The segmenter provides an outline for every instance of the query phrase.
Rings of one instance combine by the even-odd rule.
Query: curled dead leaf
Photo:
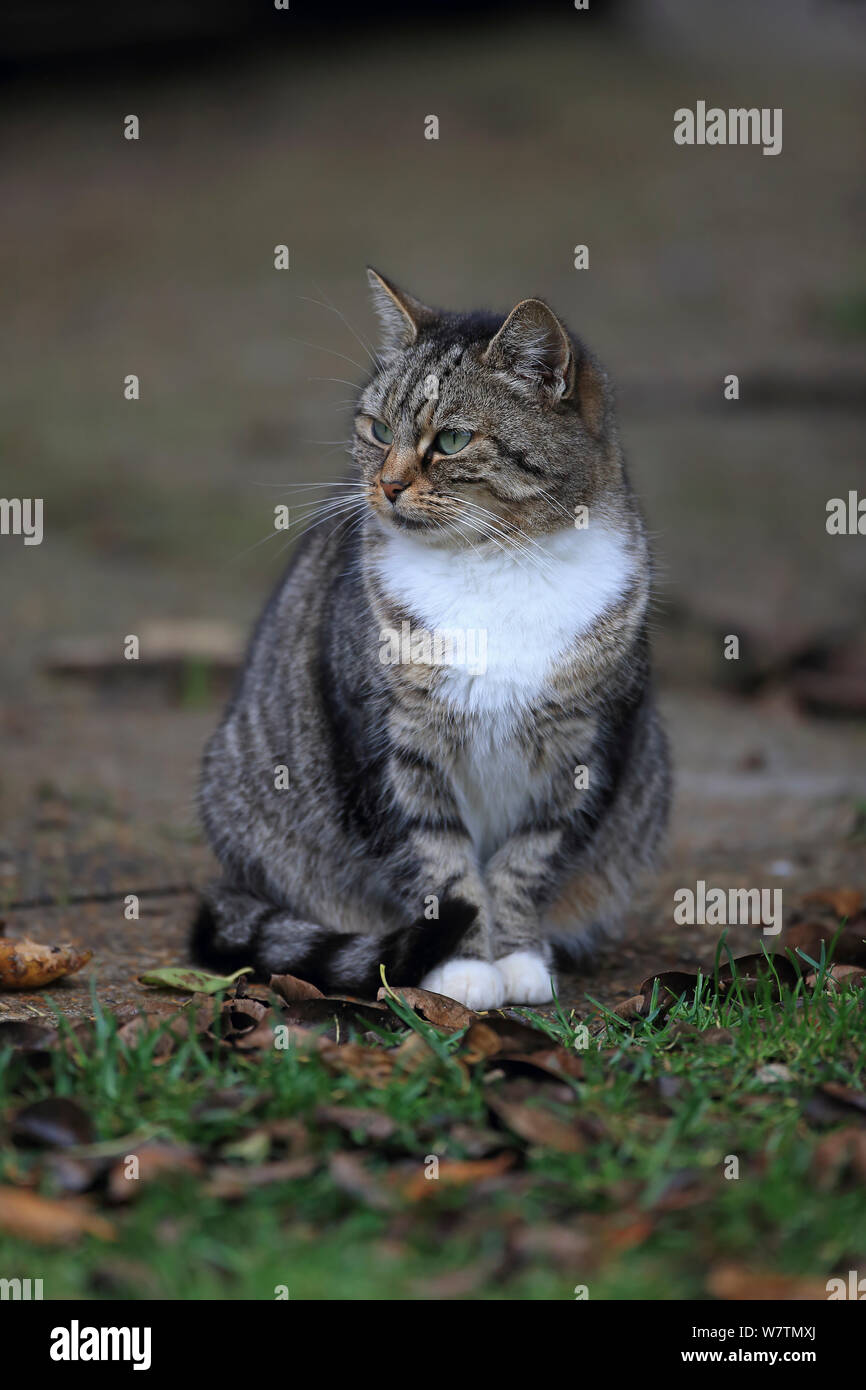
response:
[[[288,974],[270,976],[269,988],[282,999],[287,1002],[295,1002],[300,1000],[324,998],[323,992],[311,983]]]
[[[456,1030],[466,1027],[477,1021],[480,1016],[462,1004],[446,996],[419,988],[405,987],[394,989],[383,987],[378,992],[377,999],[385,1002],[390,995],[395,995],[429,1022],[440,1028]]]
[[[645,1018],[648,1011],[647,1000],[643,993],[639,993],[619,1003],[614,1007],[613,1012],[619,1017],[627,1021]]]
[[[28,990],[37,989],[80,970],[92,957],[91,950],[82,950],[71,944],[49,946],[25,938],[13,939],[0,938],[0,989],[15,989]]]

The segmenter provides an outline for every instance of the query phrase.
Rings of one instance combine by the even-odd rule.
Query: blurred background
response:
[[[268,538],[277,501],[296,506],[315,494],[285,488],[340,479],[354,386],[366,372],[362,339],[376,334],[363,271],[368,262],[433,305],[508,309],[527,294],[545,296],[605,362],[618,386],[622,434],[658,554],[657,663],[679,774],[670,866],[641,911],[669,921],[669,882],[810,883],[861,867],[866,815],[866,537],[826,534],[826,501],[866,487],[863,452],[866,279],[863,182],[866,10],[850,0],[714,4],[709,0],[592,0],[588,12],[567,4],[427,5],[410,22],[403,7],[250,3],[51,4],[7,5],[0,23],[3,159],[0,258],[0,493],[45,499],[43,545],[1,536],[2,660],[0,695],[0,903],[16,928],[104,941],[109,993],[146,959],[177,958],[192,891],[212,870],[194,812],[195,769],[248,628],[286,561],[286,536]],[[706,105],[783,108],[783,152],[766,158],[758,147],[678,147],[672,138],[675,109]],[[135,934],[118,934],[119,900],[134,891],[149,905]],[[125,635],[142,636],[141,662],[121,660]],[[723,659],[724,635],[740,635],[740,661]],[[124,400],[124,376],[140,377],[140,400]],[[724,400],[724,377],[739,376],[740,400]],[[289,246],[290,270],[274,269],[274,246]],[[124,139],[126,115],[139,116],[140,139]],[[424,139],[426,116],[439,117],[439,140]],[[574,269],[576,245],[589,247],[589,269]]]

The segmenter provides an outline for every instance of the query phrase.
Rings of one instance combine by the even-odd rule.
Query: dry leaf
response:
[[[403,987],[392,989],[383,987],[379,989],[377,999],[384,1002],[390,994],[395,995],[429,1022],[438,1027],[455,1030],[467,1027],[478,1020],[479,1015],[457,1001],[445,996],[419,988]]]
[[[124,1155],[111,1167],[108,1176],[108,1194],[114,1202],[128,1201],[139,1195],[144,1185],[156,1178],[162,1179],[179,1174],[200,1176],[204,1170],[203,1165],[193,1149],[185,1146],[157,1142],[144,1144]],[[136,1165],[130,1165],[129,1159],[136,1159]]]
[[[863,905],[863,894],[859,889],[851,887],[840,888],[820,888],[804,894],[802,899],[803,903],[813,903],[829,907],[838,919],[855,917]]]
[[[495,1055],[501,1051],[502,1043],[498,1033],[485,1022],[477,1022],[470,1026],[462,1042],[461,1055],[470,1066]]]
[[[530,1103],[508,1099],[499,1095],[488,1095],[485,1100],[493,1113],[515,1134],[529,1144],[549,1148],[561,1153],[578,1153],[585,1149],[585,1140],[575,1123],[562,1120],[550,1110]]]
[[[825,1282],[757,1270],[734,1264],[721,1264],[710,1271],[707,1282],[709,1290],[717,1299],[729,1301],[758,1301],[826,1300],[827,1292]]]
[[[11,1123],[11,1137],[15,1142],[61,1148],[90,1144],[95,1136],[89,1115],[76,1101],[65,1097],[50,1097],[31,1104],[17,1112]]]
[[[307,999],[320,999],[324,997],[323,993],[313,984],[288,974],[270,976],[269,988],[286,1002],[294,1002]]]
[[[0,938],[0,989],[15,989],[30,990],[40,988],[81,969],[92,957],[91,950],[81,950],[73,945],[48,946],[25,939],[10,939]]]
[[[393,1074],[395,1062],[393,1051],[350,1043],[342,1046],[323,1040],[320,1045],[319,1050],[322,1060],[333,1072],[345,1072],[375,1087],[383,1087],[389,1083]]]
[[[816,1145],[812,1159],[812,1166],[820,1187],[825,1190],[832,1188],[848,1171],[862,1183],[866,1181],[866,1130],[852,1126],[828,1134]]]
[[[540,1071],[556,1079],[581,1079],[584,1073],[583,1059],[575,1051],[556,1045],[526,1053],[505,1052],[496,1056],[496,1065],[503,1068],[508,1072],[525,1072]]]
[[[237,1166],[232,1164],[219,1165],[212,1170],[205,1186],[207,1195],[226,1200],[239,1199],[252,1189],[276,1183],[300,1179],[311,1175],[319,1165],[319,1160],[313,1155],[303,1155],[258,1165]]]
[[[646,1018],[648,1010],[648,999],[643,993],[639,993],[621,1002],[614,1007],[613,1012],[619,1017],[627,1021]]]
[[[39,1244],[69,1244],[88,1234],[104,1240],[114,1240],[116,1232],[112,1223],[95,1213],[88,1202],[81,1198],[61,1200],[44,1197],[36,1193],[3,1185],[0,1189],[0,1230],[11,1236]]]
[[[316,1109],[315,1116],[317,1123],[325,1125],[334,1125],[351,1135],[360,1134],[364,1139],[382,1143],[391,1138],[397,1128],[396,1122],[387,1115],[369,1108],[334,1105],[323,1105]]]
[[[849,923],[840,930],[837,925],[814,922],[801,923],[788,929],[784,939],[785,949],[793,952],[800,951],[816,962],[820,962],[822,941],[828,956],[832,947],[832,960],[836,963],[866,967],[866,921],[861,917],[855,922]]]
[[[461,1186],[480,1183],[486,1179],[499,1176],[513,1166],[516,1160],[512,1152],[504,1152],[493,1158],[470,1160],[439,1160],[437,1178],[428,1178],[422,1169],[401,1182],[399,1188],[403,1196],[410,1201],[418,1201],[431,1196],[444,1185]]]
[[[380,1181],[376,1174],[354,1153],[339,1152],[332,1155],[329,1161],[329,1169],[331,1178],[340,1189],[375,1210],[390,1210],[393,1206],[393,1197]]]

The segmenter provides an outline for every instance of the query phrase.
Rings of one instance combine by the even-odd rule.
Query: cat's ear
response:
[[[540,299],[527,299],[517,304],[488,345],[482,358],[492,369],[510,371],[521,378],[537,384],[549,391],[555,401],[567,399],[574,392],[575,378],[574,354],[568,333],[550,308]]]
[[[435,319],[435,312],[389,282],[371,267],[367,267],[367,275],[373,294],[373,302],[382,327],[382,347],[384,351],[399,350],[409,346],[417,339],[419,332]]]

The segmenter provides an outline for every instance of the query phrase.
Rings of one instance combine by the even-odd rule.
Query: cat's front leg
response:
[[[418,949],[414,953],[415,977],[408,982],[457,1000],[475,1010],[497,1009],[505,1000],[503,976],[494,964],[489,899],[474,845],[458,811],[451,787],[441,768],[427,759],[419,776],[418,759],[394,753],[389,770],[392,796],[402,816],[405,838],[391,865],[417,928]]]
[[[473,1010],[497,1009],[504,1002],[505,988],[502,975],[492,961],[491,919],[485,886],[468,836],[452,830],[435,834],[428,830],[413,837],[414,857],[416,861],[416,892],[429,916],[429,941],[431,949],[451,935],[451,923],[459,915],[472,920],[455,949],[424,972],[419,981],[421,987],[457,1000]]]
[[[556,858],[561,842],[561,831],[530,831],[511,836],[490,860],[485,871],[485,880],[491,906],[493,956],[502,980],[505,999],[512,1004],[542,1004],[552,1001],[554,988],[552,953],[539,928],[539,904],[549,899],[556,876]]]

